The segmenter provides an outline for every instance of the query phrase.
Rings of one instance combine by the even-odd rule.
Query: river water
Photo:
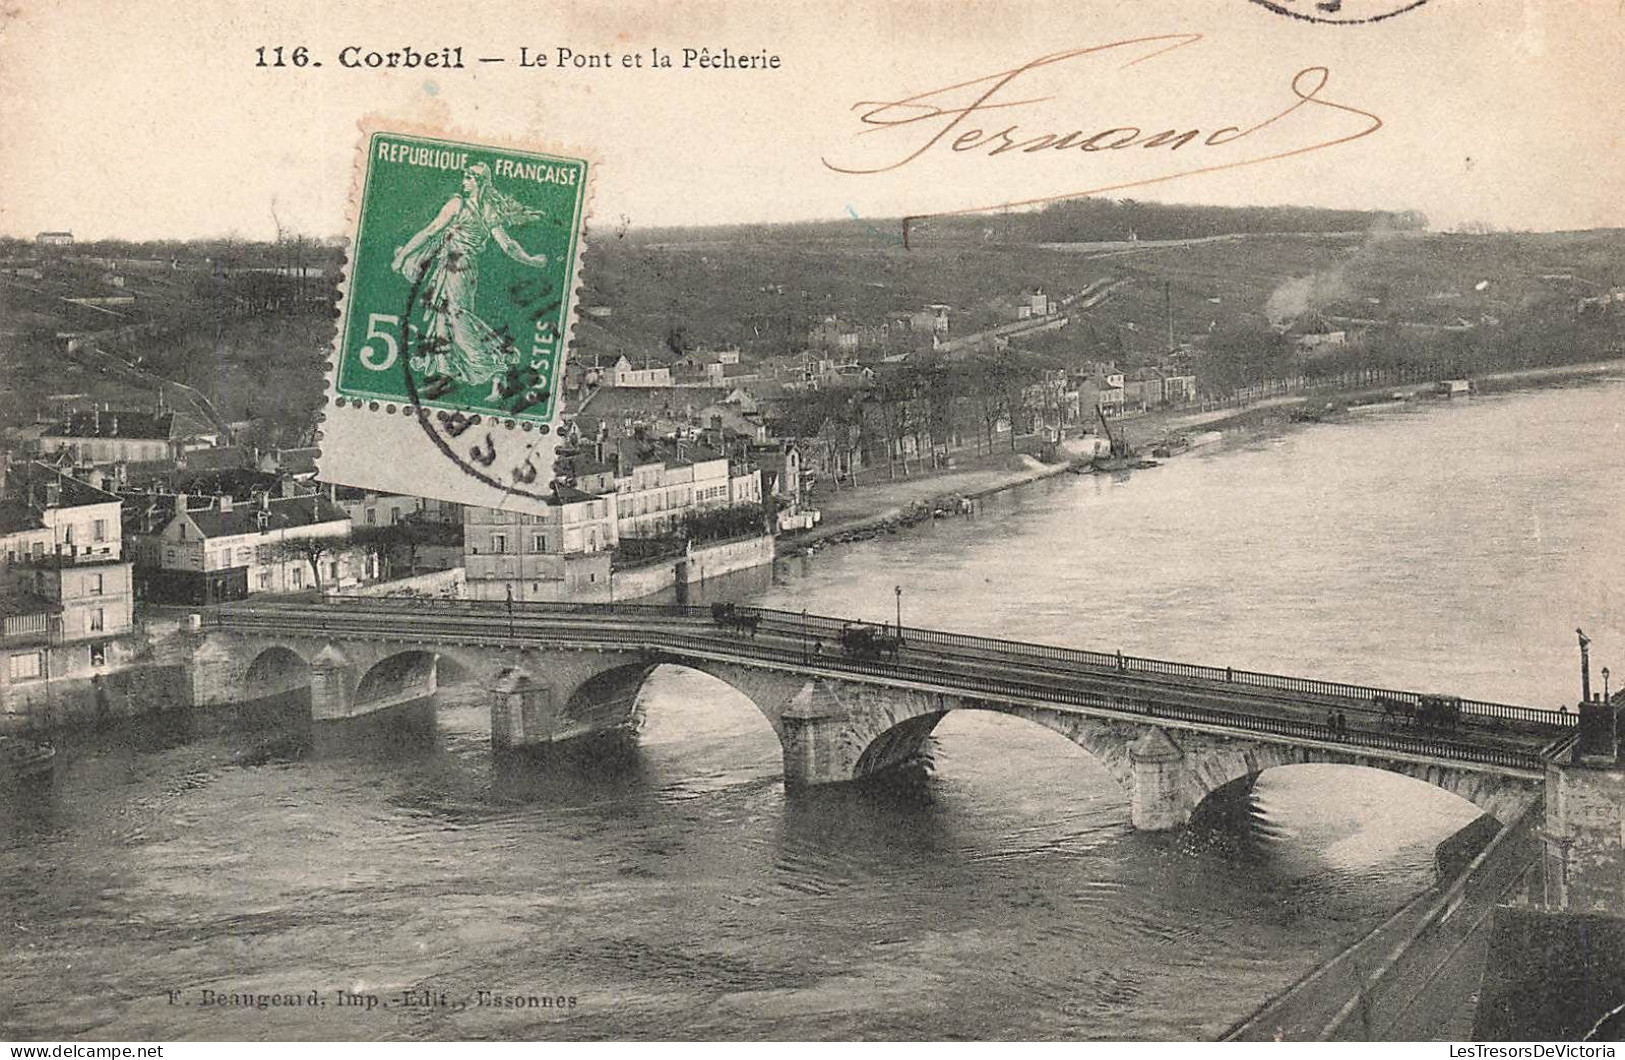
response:
[[[919,788],[784,795],[777,738],[749,702],[702,674],[663,668],[645,689],[648,723],[635,747],[589,761],[493,764],[486,709],[476,688],[454,687],[406,718],[314,738],[271,717],[158,719],[70,744],[51,788],[0,796],[0,1037],[157,1039],[690,1038],[1190,1038],[1216,1035],[1431,883],[1434,845],[1477,816],[1468,804],[1413,780],[1374,771],[1307,765],[1266,772],[1230,825],[1169,836],[1134,833],[1125,794],[1086,753],[1050,731],[998,715],[951,714],[938,729],[933,776]],[[752,597],[770,606],[887,619],[900,584],[905,623],[1548,706],[1577,698],[1573,628],[1592,634],[1597,666],[1625,657],[1620,540],[1625,521],[1624,382],[1421,406],[1239,441],[1125,478],[1064,476],[987,500],[981,513],[784,563]],[[317,993],[318,1007],[205,1005],[203,994]],[[548,1000],[546,1007],[459,1006],[481,990]],[[338,990],[381,998],[377,1008],[340,1005]],[[403,989],[447,1004],[401,1006]]]

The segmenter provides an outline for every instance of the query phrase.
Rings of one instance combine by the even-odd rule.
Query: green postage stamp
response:
[[[593,163],[574,152],[475,143],[424,132],[365,128],[352,203],[351,248],[323,423],[319,474],[326,481],[495,507],[526,507],[549,494]]]

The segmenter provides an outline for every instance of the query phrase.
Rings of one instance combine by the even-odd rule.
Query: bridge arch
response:
[[[1452,794],[1504,825],[1516,819],[1529,799],[1542,786],[1539,781],[1419,761],[1310,746],[1263,742],[1225,741],[1236,746],[1209,749],[1192,756],[1190,774],[1194,780],[1191,805],[1194,810],[1209,797],[1229,785],[1245,781],[1253,785],[1266,771],[1292,765],[1321,764],[1348,766],[1402,776]]]
[[[1095,759],[1126,792],[1132,792],[1133,772],[1131,748],[1141,734],[1133,727],[1112,721],[1059,711],[981,700],[965,700],[941,696],[897,697],[896,704],[904,710],[871,713],[872,723],[858,728],[854,735],[858,748],[850,779],[862,780],[915,761],[925,750],[927,742],[943,718],[953,711],[976,710],[1025,720],[1060,735]]]
[[[578,729],[586,731],[629,725],[640,729],[644,709],[641,694],[650,676],[663,665],[702,674],[738,694],[754,707],[777,733],[780,728],[779,718],[773,707],[775,701],[784,697],[763,688],[748,670],[732,667],[707,665],[703,660],[667,661],[639,658],[594,673],[570,691],[559,709],[559,731],[566,732]]]
[[[1484,769],[1454,766],[1373,751],[1225,736],[1145,722],[1121,721],[1038,707],[922,693],[867,697],[858,691],[862,709],[846,709],[843,738],[849,750],[844,762],[834,762],[831,779],[861,780],[915,761],[943,717],[953,710],[984,710],[1024,719],[1057,732],[1098,760],[1137,804],[1164,803],[1160,819],[1182,825],[1211,794],[1280,766],[1321,763],[1362,767],[1405,776],[1454,794],[1503,823],[1514,820],[1542,781]],[[1169,827],[1165,824],[1139,824],[1152,818],[1135,809],[1138,827]]]
[[[352,697],[352,713],[364,713],[431,695],[437,690],[438,654],[427,650],[413,648],[389,655],[370,666],[360,677]]]
[[[243,672],[241,698],[245,700],[259,699],[281,694],[310,686],[312,681],[310,662],[295,649],[284,645],[273,645],[262,650],[251,660]]]

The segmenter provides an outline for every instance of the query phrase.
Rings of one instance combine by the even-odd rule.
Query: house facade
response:
[[[470,599],[527,601],[602,600],[609,599],[612,551],[618,542],[616,494],[594,495],[562,486],[550,500],[533,510],[524,511],[466,507],[464,511],[464,546],[465,593]]]
[[[261,493],[254,501],[238,502],[227,496],[208,499],[203,507],[194,507],[186,494],[177,496],[173,515],[136,547],[138,585],[145,598],[158,602],[204,605],[245,598],[255,593],[296,593],[311,590],[330,592],[378,577],[377,559],[369,550],[350,541],[351,519],[322,493],[276,498]]]
[[[9,474],[0,508],[0,697],[7,713],[25,713],[38,704],[50,702],[52,682],[91,679],[128,661],[127,638],[133,628],[132,568],[123,551],[119,498],[36,462]]]
[[[42,432],[39,442],[41,454],[70,453],[76,465],[105,465],[119,463],[149,463],[173,460],[177,452],[174,430],[174,414],[169,412],[114,411],[99,409],[72,413],[66,421],[56,424]]]

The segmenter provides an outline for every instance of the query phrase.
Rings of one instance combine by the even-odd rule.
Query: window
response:
[[[42,653],[38,652],[11,654],[9,662],[9,672],[12,681],[31,679],[40,677],[42,672]]]
[[[87,629],[91,632],[100,632],[104,630],[105,626],[105,617],[104,610],[100,608],[96,608],[87,613]]]
[[[96,542],[102,542],[106,540],[106,521],[102,519],[98,519],[93,521],[92,536],[92,540]]]
[[[271,586],[271,572],[268,570],[261,570],[258,574],[258,588],[262,590],[269,590]]]
[[[174,566],[177,559],[177,551],[174,547],[165,548],[165,566]]]
[[[491,552],[499,554],[505,554],[507,541],[505,534],[491,534]]]
[[[102,595],[104,591],[104,586],[103,575],[100,573],[95,573],[90,576],[89,590],[92,595]]]
[[[330,562],[329,567],[329,576],[331,580],[336,581],[339,576],[339,566],[338,561],[335,560]]]
[[[74,543],[74,528],[72,524],[69,524],[64,527],[64,542],[70,545]]]
[[[400,522],[401,516],[401,509],[397,506],[392,506],[390,510],[390,526]]]
[[[106,664],[106,642],[98,642],[91,645],[89,650],[90,662],[91,666],[102,666]]]
[[[187,539],[187,524],[183,521],[178,528],[178,539],[183,541]]]
[[[376,509],[369,508],[365,510],[365,523],[368,525],[376,525]]]
[[[303,567],[295,566],[291,572],[291,583],[294,589],[303,589]]]
[[[546,539],[544,534],[537,533],[533,535],[533,551],[538,552],[542,552],[546,551]]]

